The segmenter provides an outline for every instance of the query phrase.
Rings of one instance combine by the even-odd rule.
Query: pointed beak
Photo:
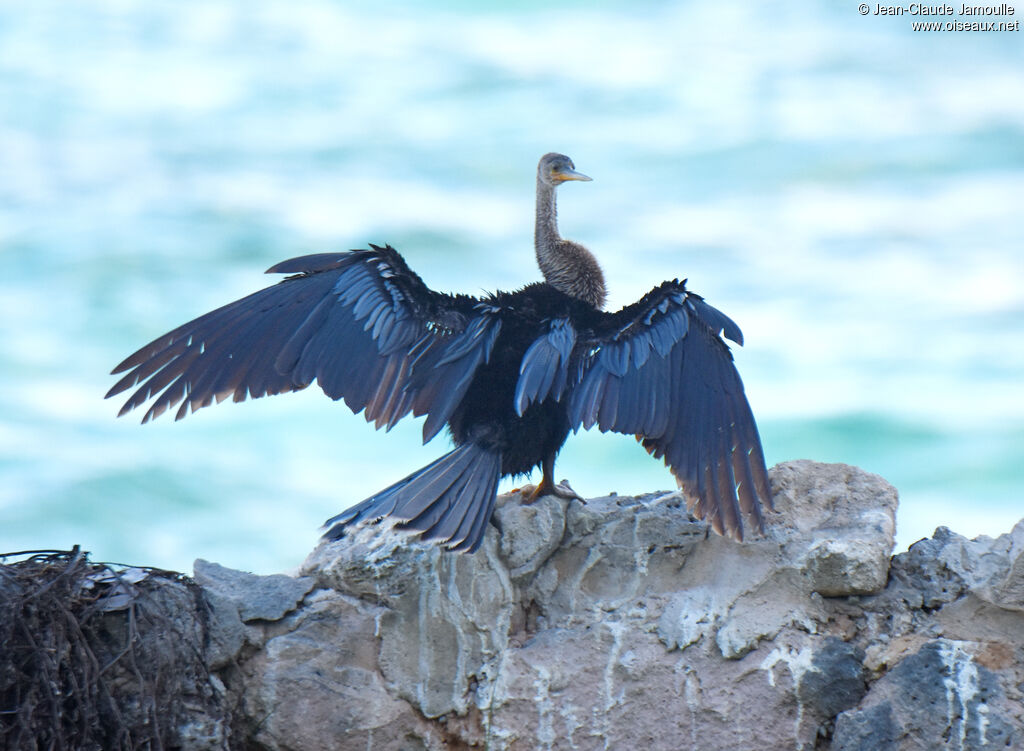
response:
[[[571,169],[564,169],[553,174],[553,177],[559,181],[557,182],[574,181],[592,181],[592,178],[586,175]]]

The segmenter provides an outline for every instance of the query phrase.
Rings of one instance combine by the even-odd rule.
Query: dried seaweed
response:
[[[191,732],[210,736],[201,746],[219,747],[220,727],[194,728],[197,707],[216,726],[217,711],[203,712],[202,707],[216,708],[221,697],[211,683],[204,658],[207,606],[199,588],[189,578],[174,572],[91,562],[77,547],[70,551],[28,551],[0,555],[0,702],[0,748],[16,750],[82,749],[110,751],[181,748],[181,726],[192,722]]]

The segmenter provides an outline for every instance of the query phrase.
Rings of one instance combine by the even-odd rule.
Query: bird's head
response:
[[[540,180],[551,186],[556,186],[566,181],[590,181],[591,178],[575,170],[572,160],[567,156],[556,153],[548,153],[541,158],[538,167],[538,176]]]

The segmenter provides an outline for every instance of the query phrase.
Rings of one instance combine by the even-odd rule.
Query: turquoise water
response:
[[[268,283],[261,270],[294,255],[391,242],[434,288],[472,292],[515,287],[538,278],[531,256],[535,160],[546,151],[565,151],[595,182],[564,186],[559,203],[562,232],[595,250],[610,277],[612,308],[628,303],[665,278],[681,277],[742,325],[748,344],[735,352],[771,463],[796,458],[848,462],[882,474],[900,489],[899,543],[904,546],[943,524],[968,535],[1006,532],[1024,513],[1024,52],[1021,34],[913,33],[906,18],[860,17],[854,4],[767,3],[752,10],[713,2],[450,4],[421,3],[64,2],[0,3],[0,551],[82,545],[97,558],[189,570],[196,556],[263,573],[296,566],[312,546],[322,520],[443,453],[443,438],[422,448],[416,421],[383,435],[316,391],[205,410],[178,424],[164,418],[143,428],[103,399],[112,365],[165,330]],[[557,468],[584,495],[669,489],[672,477],[628,437],[584,433],[569,441]]]

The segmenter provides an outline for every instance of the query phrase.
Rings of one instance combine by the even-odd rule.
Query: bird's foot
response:
[[[527,485],[518,490],[519,492],[526,497],[523,503],[527,505],[536,502],[539,498],[550,495],[568,500],[577,500],[585,504],[586,502],[579,494],[574,491],[565,479],[556,485],[549,478],[544,477],[538,485]]]

